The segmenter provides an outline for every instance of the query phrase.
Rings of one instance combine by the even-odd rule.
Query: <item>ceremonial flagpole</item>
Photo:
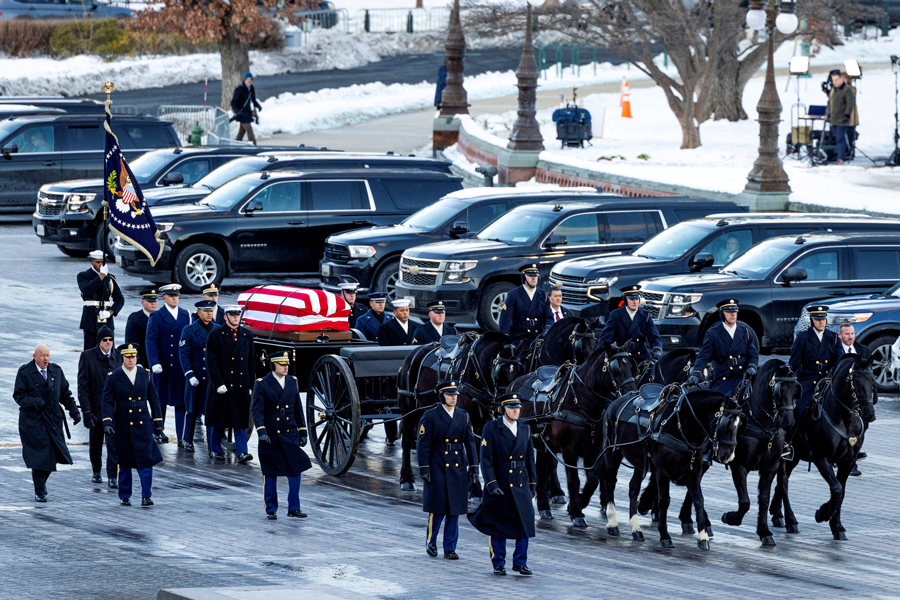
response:
[[[106,197],[106,193],[102,203],[103,209],[103,237],[101,241],[101,249],[103,252],[103,264],[106,265],[107,246],[107,242],[109,238],[109,227],[108,223],[109,213],[109,206]],[[110,107],[112,103],[110,97],[111,92],[115,90],[114,83],[108,80],[103,85],[103,89],[106,94],[105,110],[110,119],[111,115]],[[104,127],[109,129],[108,125],[104,122]],[[105,166],[106,156],[104,156],[104,164]]]

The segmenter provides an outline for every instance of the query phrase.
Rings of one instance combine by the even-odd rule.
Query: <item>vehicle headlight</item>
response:
[[[829,313],[827,317],[827,326],[839,325],[845,322],[853,324],[854,323],[861,323],[866,321],[873,316],[873,312],[862,312],[858,313]]]
[[[375,248],[371,246],[353,245],[348,246],[351,259],[352,258],[367,258],[375,256],[376,252]]]
[[[670,304],[677,305],[684,305],[691,304],[697,302],[702,298],[702,294],[675,294],[671,296]]]
[[[585,283],[590,286],[587,291],[587,297],[592,300],[600,302],[607,300],[611,288],[618,280],[618,276],[610,278],[595,278],[586,280]]]
[[[88,211],[87,204],[95,198],[96,194],[91,193],[89,194],[72,194],[68,196],[67,213],[83,213]]]
[[[465,273],[469,270],[473,269],[477,264],[477,261],[453,261],[447,263],[446,274],[444,279],[446,283],[462,283],[470,281],[470,278],[465,277]]]
[[[692,304],[698,302],[701,298],[703,294],[673,294],[670,299],[667,311],[665,316],[676,318],[689,317],[695,315],[696,311],[693,309]]]
[[[157,222],[157,227],[158,231],[164,233],[170,231],[174,228],[174,223],[170,222]]]

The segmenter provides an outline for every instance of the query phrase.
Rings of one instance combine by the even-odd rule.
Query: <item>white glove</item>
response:
[[[219,394],[223,394],[227,392],[227,388],[225,385],[221,385],[218,389],[217,387],[217,393]]]
[[[195,387],[199,385],[200,382],[199,381],[196,377],[192,377],[189,379],[190,385]]]
[[[103,264],[100,269],[100,273],[104,275],[108,275],[109,273],[108,265],[104,264]]]
[[[106,319],[110,318],[111,314],[111,312],[107,310],[102,310],[98,312],[98,318],[105,319]]]
[[[160,363],[155,365],[153,365],[152,369],[151,369],[154,374],[158,374],[162,373],[163,369]]]

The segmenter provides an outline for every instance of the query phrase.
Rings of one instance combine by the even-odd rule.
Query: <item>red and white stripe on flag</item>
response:
[[[286,286],[268,285],[255,287],[239,295],[238,304],[244,307],[243,320],[251,327],[268,331],[285,332],[331,330],[347,331],[349,327],[348,319],[350,312],[350,307],[341,297],[326,291]]]

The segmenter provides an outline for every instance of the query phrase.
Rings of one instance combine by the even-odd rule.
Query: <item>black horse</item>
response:
[[[873,391],[875,383],[871,360],[865,360],[858,353],[841,356],[821,394],[814,397],[797,425],[798,429],[792,440],[795,452],[793,460],[783,462],[778,474],[778,482],[770,510],[776,527],[787,526],[787,533],[799,533],[798,523],[791,508],[788,492],[788,483],[791,472],[801,460],[813,462],[830,487],[830,499],[815,510],[816,523],[829,521],[834,540],[847,540],[846,531],[841,523],[840,513],[845,494],[848,477],[856,461],[859,449],[863,444],[866,427],[875,419]],[[833,470],[837,465],[837,476]],[[781,510],[783,503],[784,515]]]
[[[583,459],[586,468],[590,468],[597,460],[600,450],[600,435],[603,411],[613,397],[636,390],[631,361],[627,346],[622,348],[611,346],[595,349],[583,364],[567,363],[560,367],[552,381],[542,381],[538,389],[553,389],[545,400],[532,398],[534,392],[532,386],[540,375],[533,374],[521,377],[510,385],[508,391],[533,400],[524,402],[520,418],[535,423],[534,429],[536,453],[538,511],[543,519],[553,519],[548,500],[551,475],[556,471],[556,455],[561,453],[565,467],[569,494],[568,513],[576,527],[587,527],[580,500],[580,481],[577,465],[578,458]]]
[[[596,346],[597,336],[595,329],[598,322],[595,318],[564,317],[555,323],[546,331],[537,337],[527,348],[522,358],[527,373],[535,372],[541,365],[559,365],[570,361],[580,365],[593,352]]]
[[[614,537],[619,534],[614,498],[617,472],[624,458],[635,468],[629,486],[629,523],[634,541],[644,541],[637,510],[641,482],[648,469],[654,475],[658,493],[660,544],[668,549],[674,546],[667,529],[666,514],[670,500],[669,483],[688,486],[698,517],[698,547],[709,550],[708,525],[700,483],[704,472],[701,457],[710,446],[714,459],[726,464],[734,460],[738,431],[742,419],[740,410],[731,399],[714,391],[696,388],[686,391],[672,385],[661,396],[662,406],[655,410],[649,422],[642,422],[633,405],[636,398],[632,395],[617,399],[609,407],[604,415],[603,454],[585,486],[583,504],[587,505],[591,491],[599,484],[602,505],[606,508],[607,532]]]
[[[683,383],[689,376],[696,359],[696,351],[691,349],[678,349],[667,353],[656,363],[655,382],[661,384]]]
[[[415,479],[411,464],[411,452],[415,443],[417,426],[423,412],[438,402],[436,387],[440,379],[457,379],[460,391],[456,404],[470,415],[474,432],[480,435],[485,423],[492,418],[499,396],[503,394],[509,384],[523,373],[510,339],[504,333],[488,332],[482,335],[471,333],[459,336],[457,347],[449,354],[454,356],[446,373],[441,375],[431,366],[435,361],[435,354],[440,346],[436,343],[418,348],[406,357],[398,375],[398,409],[404,416],[401,420],[402,462],[400,478],[401,491],[415,491]],[[471,498],[480,499],[482,491],[477,472],[473,469],[470,473],[469,493]]]

